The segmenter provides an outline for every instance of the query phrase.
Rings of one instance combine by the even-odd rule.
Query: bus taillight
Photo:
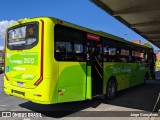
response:
[[[41,97],[43,96],[40,94],[34,94],[34,96]]]
[[[43,53],[44,47],[43,49],[44,45],[43,47],[44,41],[44,22],[45,21],[41,20],[42,24],[42,28],[41,37],[41,64],[40,77],[34,84],[36,86],[37,86],[42,82],[43,78]]]
[[[34,84],[36,86],[38,86],[41,82],[43,79],[41,76]]]

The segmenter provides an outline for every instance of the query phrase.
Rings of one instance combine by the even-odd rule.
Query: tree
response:
[[[147,42],[146,41],[143,45],[150,48],[154,48]]]

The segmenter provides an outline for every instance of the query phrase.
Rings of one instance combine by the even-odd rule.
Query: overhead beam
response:
[[[133,24],[132,23],[131,28],[137,28],[142,27],[155,26],[159,26],[160,24],[160,22],[148,22],[150,23],[145,23]]]
[[[147,32],[141,32],[141,35],[145,34],[143,35],[152,34],[160,34],[160,31],[149,31]]]
[[[151,41],[158,42],[156,41],[160,42],[160,38],[154,38],[152,39],[148,39]]]
[[[146,38],[151,39],[160,39],[160,36],[159,36],[147,37],[146,35]]]
[[[158,44],[159,44],[159,41],[152,41],[153,43]]]
[[[144,13],[153,12],[160,11],[159,9],[154,9],[144,8],[141,6],[136,6],[138,7],[128,8],[126,9],[113,12],[113,16],[118,16],[132,14],[140,13]]]
[[[159,33],[142,33],[139,35],[160,35],[160,31]]]
[[[113,15],[113,11],[102,2],[98,0],[90,0],[91,2],[98,6],[98,7],[111,15]]]

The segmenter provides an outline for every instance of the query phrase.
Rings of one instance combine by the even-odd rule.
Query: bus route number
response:
[[[34,58],[24,58],[24,63],[30,64],[31,62],[33,65],[34,61]]]

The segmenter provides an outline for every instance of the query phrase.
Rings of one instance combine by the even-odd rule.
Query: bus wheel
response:
[[[107,84],[106,93],[106,99],[109,100],[113,99],[116,95],[117,91],[117,87],[116,80],[114,79],[110,79]]]

